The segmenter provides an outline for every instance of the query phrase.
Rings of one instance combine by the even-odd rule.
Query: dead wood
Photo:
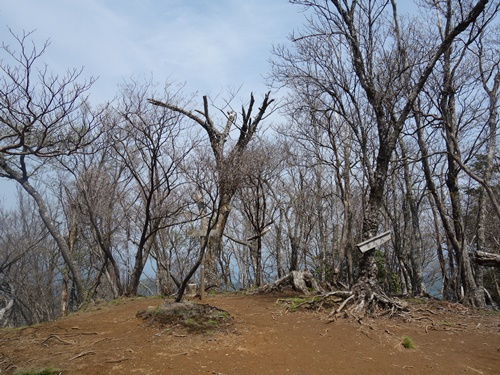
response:
[[[47,343],[50,339],[54,338],[60,342],[66,345],[71,345],[75,344],[74,342],[70,342],[62,339],[58,336],[54,334],[49,335],[42,343],[43,344],[47,344]]]
[[[119,363],[130,359],[125,357],[123,358],[111,360],[107,360],[103,362],[105,363],[109,363],[110,364],[115,363]]]
[[[500,267],[500,254],[497,254],[479,251],[475,251],[474,256],[474,261],[478,264],[482,266],[496,267]]]
[[[257,293],[261,293],[280,292],[284,291],[286,288],[290,288],[305,295],[310,295],[312,291],[319,293],[325,293],[325,291],[318,283],[311,272],[307,269],[302,271],[293,271],[273,283],[265,285],[257,289]]]
[[[279,279],[273,283],[264,285],[257,290],[258,293],[281,292],[287,288],[291,288],[307,296],[314,290],[319,295],[307,300],[299,302],[293,301],[293,309],[302,308],[320,310],[324,308],[332,309],[328,316],[334,319],[341,314],[346,317],[353,317],[357,318],[366,315],[370,315],[375,317],[400,315],[409,313],[408,305],[397,298],[387,296],[379,287],[362,283],[358,284],[351,290],[340,290],[327,292],[318,284],[313,275],[308,269],[303,271],[294,271]]]
[[[84,356],[90,355],[94,355],[97,353],[94,351],[85,351],[87,352],[83,352],[67,360],[69,361],[76,360],[74,359],[80,358]]]
[[[392,317],[396,315],[406,315],[410,312],[406,303],[396,298],[389,297],[381,291],[374,292],[374,291],[356,289],[352,291],[332,291],[293,305],[293,309],[302,308],[321,310],[322,308],[331,309],[328,318],[332,319],[328,322],[333,322],[336,318],[340,316],[348,318],[352,317],[356,319],[360,319],[366,315],[377,317],[387,316]]]

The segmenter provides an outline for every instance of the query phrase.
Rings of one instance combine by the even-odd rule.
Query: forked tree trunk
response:
[[[241,110],[241,122],[237,127],[239,132],[237,141],[229,151],[224,149],[231,130],[236,124],[236,113],[229,113],[226,117],[226,123],[221,127],[216,127],[209,110],[209,101],[207,96],[203,96],[203,110],[194,112],[170,103],[166,103],[153,99],[147,99],[151,104],[167,108],[186,117],[199,125],[206,133],[209,139],[214,158],[217,171],[217,193],[218,203],[217,222],[209,225],[214,228],[214,235],[210,237],[206,254],[205,265],[205,277],[207,286],[220,286],[220,279],[217,271],[217,267],[223,247],[223,237],[226,224],[231,208],[230,203],[239,187],[241,178],[238,164],[245,162],[243,155],[249,143],[258,129],[259,124],[264,118],[268,109],[274,100],[269,98],[271,93],[267,93],[254,117],[252,117],[255,103],[254,95],[250,94],[250,101],[247,107],[243,106]]]

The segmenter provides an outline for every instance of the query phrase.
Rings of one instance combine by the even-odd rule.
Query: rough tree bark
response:
[[[495,267],[500,267],[500,254],[489,253],[480,251],[476,251],[474,254],[474,261],[478,264],[482,266]]]

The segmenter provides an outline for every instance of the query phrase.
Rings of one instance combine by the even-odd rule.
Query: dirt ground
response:
[[[275,303],[280,296],[244,295],[213,295],[205,302],[226,310],[236,319],[232,332],[214,332],[204,335],[194,335],[175,328],[167,330],[149,325],[136,317],[137,311],[160,305],[164,300],[140,298],[101,304],[59,320],[31,327],[0,330],[0,373],[11,374],[17,369],[29,369],[54,368],[65,374],[357,374],[500,374],[500,315],[468,310],[458,305],[440,302],[412,305],[413,317],[410,321],[398,318],[370,320],[359,322],[342,319],[328,323],[328,312],[288,311],[286,305]],[[401,343],[403,335],[411,337],[416,349],[405,349]]]

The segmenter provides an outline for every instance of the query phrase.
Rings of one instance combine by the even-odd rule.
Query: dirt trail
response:
[[[299,312],[289,313],[284,306],[276,303],[277,296],[256,296],[230,295],[210,297],[206,302],[230,312],[236,323],[233,333],[215,333],[208,335],[188,335],[180,330],[164,330],[149,326],[134,316],[139,310],[158,305],[164,301],[157,299],[136,299],[94,307],[91,311],[81,312],[60,320],[33,327],[0,330],[0,373],[12,373],[15,368],[35,368],[50,367],[60,369],[63,374],[358,374],[500,374],[500,316],[476,313],[468,315],[442,307],[421,307],[418,313],[420,318],[409,323],[397,319],[370,321],[360,324],[341,320],[328,324],[325,313]],[[416,349],[404,349],[400,343],[405,334],[415,341]]]

